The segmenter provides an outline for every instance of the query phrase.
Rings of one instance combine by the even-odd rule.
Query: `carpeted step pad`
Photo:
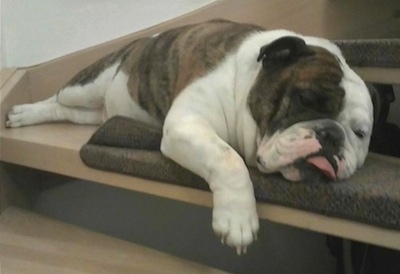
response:
[[[400,160],[393,158],[371,153],[368,157],[364,166],[349,180],[340,182],[328,183],[290,182],[284,179],[278,174],[266,175],[253,168],[249,168],[255,191],[255,195],[258,201],[283,205],[306,210],[330,216],[334,216],[372,224],[384,227],[400,229]],[[105,123],[81,149],[81,157],[85,164],[91,167],[135,176],[204,190],[208,190],[208,185],[199,177],[163,156],[158,149],[161,138],[161,131],[126,117],[114,117]]]

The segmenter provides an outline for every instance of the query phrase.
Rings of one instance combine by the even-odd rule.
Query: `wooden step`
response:
[[[52,273],[63,274],[94,273],[98,274],[123,273],[169,273],[173,274],[180,273],[227,273],[225,272],[179,258],[157,251],[67,224],[47,218],[37,214],[16,208],[10,207],[0,215],[0,274],[35,274]]]

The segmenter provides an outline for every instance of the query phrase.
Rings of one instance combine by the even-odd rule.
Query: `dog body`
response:
[[[291,181],[323,179],[334,180],[348,178],[362,165],[367,154],[372,127],[372,104],[366,85],[347,65],[338,48],[327,40],[313,37],[307,37],[285,30],[266,31],[257,26],[220,20],[181,27],[151,37],[140,39],[105,57],[75,76],[62,90],[47,100],[33,104],[15,106],[8,115],[7,127],[16,127],[52,121],[70,121],[83,124],[100,124],[114,115],[125,115],[163,128],[162,153],[184,167],[199,175],[207,181],[213,194],[213,229],[228,245],[236,247],[240,254],[253,241],[258,230],[259,225],[252,183],[246,165],[257,166],[259,170],[266,173],[278,172]]]

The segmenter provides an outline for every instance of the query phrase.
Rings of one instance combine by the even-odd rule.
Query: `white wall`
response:
[[[35,65],[93,45],[113,39],[170,19],[210,3],[215,0],[0,0],[1,6],[1,56],[0,63],[1,67],[21,67]]]

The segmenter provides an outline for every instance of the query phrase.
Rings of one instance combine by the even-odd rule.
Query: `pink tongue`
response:
[[[308,162],[313,165],[324,173],[329,179],[334,180],[336,179],[336,174],[332,166],[326,158],[321,156],[314,156],[316,157],[311,157],[305,160]]]

